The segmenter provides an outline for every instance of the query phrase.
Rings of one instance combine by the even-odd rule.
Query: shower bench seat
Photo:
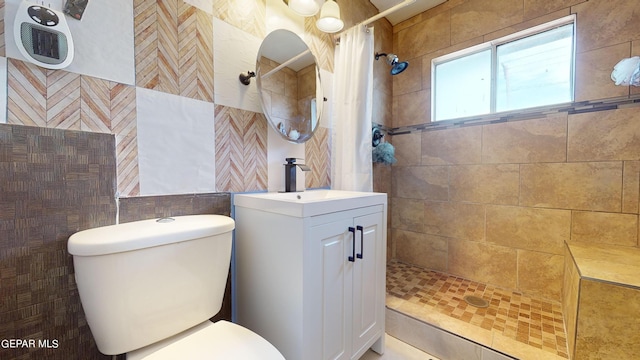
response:
[[[604,359],[626,359],[632,354],[640,354],[640,249],[632,247],[572,243],[565,246],[565,269],[563,289],[563,311],[566,329],[569,355],[571,359],[595,358]]]

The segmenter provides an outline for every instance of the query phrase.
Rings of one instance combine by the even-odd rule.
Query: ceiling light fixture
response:
[[[340,17],[340,9],[338,4],[333,0],[327,0],[322,6],[320,13],[320,18],[316,21],[316,25],[318,29],[324,32],[329,33],[334,33],[340,31],[344,27],[344,23]]]
[[[284,3],[287,4],[290,9],[297,14],[301,16],[307,17],[316,15],[320,9],[320,5],[322,0],[283,0]]]

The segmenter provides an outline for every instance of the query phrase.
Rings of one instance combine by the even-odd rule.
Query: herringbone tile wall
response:
[[[213,102],[213,19],[209,14],[180,0],[134,0],[136,79],[137,86],[209,102]]]
[[[217,105],[215,111],[216,157],[216,179],[218,190],[223,191],[235,192],[267,190],[267,127],[266,120],[263,114]]]
[[[330,133],[329,129],[323,127],[319,127],[312,138],[306,143],[305,152],[305,162],[310,165],[311,171],[306,177],[305,183],[306,188],[314,188],[327,187],[331,185],[331,170],[330,166],[331,152],[331,146]]]
[[[135,65],[136,86],[208,102],[214,102],[214,67],[213,52],[214,40],[213,17],[217,17],[244,32],[259,38],[266,36],[266,0],[210,0],[212,10],[208,12],[179,0],[134,0]],[[123,196],[136,196],[140,194],[137,135],[135,87],[63,70],[47,70],[19,60],[8,59],[7,123],[112,134],[116,137],[118,192]],[[264,114],[216,105],[215,125],[216,134],[216,181],[219,191],[251,191],[267,189],[267,126]],[[330,186],[330,138],[327,128],[320,128],[315,138],[306,144],[307,162],[313,169],[307,177],[307,187],[319,187]],[[314,18],[305,19],[305,36],[323,69],[333,72],[333,36],[317,31]],[[5,55],[5,38],[0,35],[0,57]],[[0,15],[4,15],[6,1],[0,0]],[[0,32],[4,34],[4,26],[0,26]]]
[[[130,86],[109,81],[110,105],[110,128],[116,139],[117,173],[117,188],[120,194],[130,196],[135,196],[140,194],[139,184],[138,155],[136,117],[136,94],[135,87]]]
[[[315,56],[320,68],[333,73],[334,65],[334,53],[335,43],[333,35],[331,34],[324,33],[317,29],[315,23],[319,14],[315,17],[310,17],[305,19],[305,30],[307,37],[307,41],[310,48]]]
[[[266,27],[265,23],[266,9],[266,4],[265,0],[213,0],[213,15],[218,18],[232,25],[241,30],[261,39],[266,36]]]
[[[8,59],[8,83],[7,122],[13,124],[104,133],[116,135],[117,149],[118,189],[121,195],[134,196],[139,194],[136,131],[135,87],[87,76],[72,73],[62,70],[49,70],[17,60]]]

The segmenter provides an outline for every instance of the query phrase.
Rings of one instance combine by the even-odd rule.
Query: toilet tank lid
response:
[[[227,216],[219,215],[188,215],[166,218],[145,220],[100,227],[84,230],[71,235],[68,241],[68,250],[71,255],[78,256],[96,256],[129,251],[197,239],[208,236],[212,236],[232,231],[236,227],[233,219]]]

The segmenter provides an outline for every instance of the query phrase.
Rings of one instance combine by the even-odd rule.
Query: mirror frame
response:
[[[317,58],[308,45],[303,39],[294,32],[284,29],[276,29],[267,35],[263,40],[259,49],[256,60],[256,82],[261,105],[264,114],[271,128],[285,140],[292,143],[301,144],[312,138],[320,124],[324,106],[324,97],[321,84],[320,71],[318,64]],[[281,47],[283,42],[275,40],[277,36],[284,34],[292,40],[297,40],[300,42],[291,46],[301,48],[303,44],[306,49],[290,57],[279,64],[284,64],[289,61],[294,60],[298,57],[308,52],[312,58],[315,69],[315,94],[316,112],[315,127],[312,127],[311,132],[301,133],[297,140],[286,135],[278,129],[279,120],[274,118],[270,106],[267,106],[263,91],[262,76],[264,75],[260,60],[263,56],[266,48],[270,47],[274,47],[274,41]],[[270,43],[268,39],[272,39]],[[309,119],[307,122],[313,120]]]

